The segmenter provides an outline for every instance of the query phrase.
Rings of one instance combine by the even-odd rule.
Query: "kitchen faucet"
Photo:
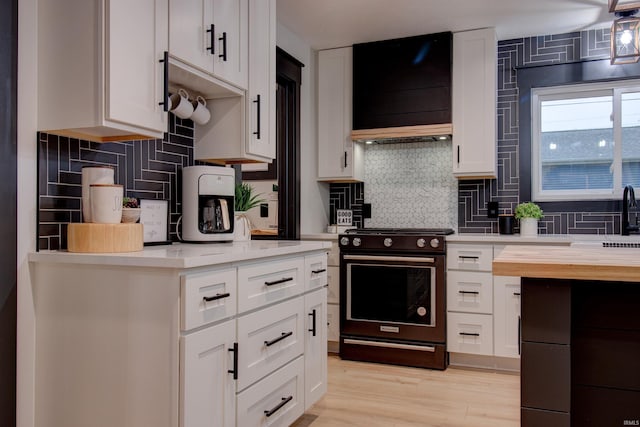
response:
[[[637,214],[636,217],[636,225],[630,225],[629,220],[629,208],[631,207],[636,208],[637,206],[633,187],[631,185],[627,185],[624,189],[623,198],[622,223],[621,235],[628,235],[632,232],[636,233],[640,231],[637,219]]]

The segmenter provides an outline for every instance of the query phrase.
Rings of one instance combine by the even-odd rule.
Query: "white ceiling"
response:
[[[607,0],[277,0],[278,22],[305,40],[315,49],[346,46],[356,43],[448,31],[458,31],[486,27],[495,27],[499,40],[538,35],[556,34],[609,26],[614,17],[607,9]]]

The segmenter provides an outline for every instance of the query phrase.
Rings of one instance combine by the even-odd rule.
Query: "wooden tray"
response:
[[[68,225],[67,238],[67,246],[69,252],[83,253],[106,253],[129,252],[141,251],[143,248],[143,225],[139,223],[104,224],[92,223],[71,223]]]

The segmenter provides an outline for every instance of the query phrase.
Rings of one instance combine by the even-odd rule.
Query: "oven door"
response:
[[[418,256],[363,254],[343,254],[341,268],[341,296],[344,303],[342,310],[342,335],[350,335],[425,342],[445,342],[444,315],[444,255]]]

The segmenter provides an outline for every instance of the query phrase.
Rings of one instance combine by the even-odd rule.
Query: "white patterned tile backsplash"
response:
[[[458,207],[457,193],[458,189],[457,179],[453,176],[451,167],[452,145],[449,140],[439,142],[419,142],[388,144],[374,144],[365,146],[365,203],[372,203],[372,217],[366,221],[367,227],[440,227],[457,229]]]

